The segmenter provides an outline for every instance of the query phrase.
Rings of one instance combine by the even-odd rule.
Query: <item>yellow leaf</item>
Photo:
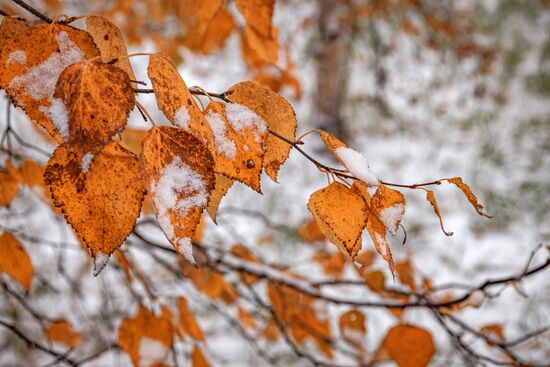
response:
[[[207,148],[197,139],[190,134],[181,129],[166,126],[158,127],[154,126],[146,136],[143,142],[143,149],[140,157],[144,174],[147,180],[149,189],[151,193],[158,221],[162,230],[175,249],[189,261],[194,262],[191,240],[201,219],[202,211],[208,206],[210,195],[214,188],[215,178],[212,169],[214,161]]]
[[[308,208],[317,222],[321,230],[333,243],[339,247],[342,252],[353,260],[361,248],[361,237],[362,231],[365,226],[365,222],[367,207],[362,197],[356,192],[337,182],[333,182],[328,186],[313,193],[310,197],[308,204]]]
[[[2,68],[0,75],[0,88],[4,89],[17,106],[21,107],[31,119],[46,129],[49,134],[60,144],[68,138],[68,119],[63,103],[54,97],[56,83],[59,76],[67,66],[99,55],[99,51],[88,33],[66,25],[55,23],[37,26],[25,31],[18,33],[17,37],[12,37],[3,42],[0,52],[0,64]]]
[[[0,237],[0,271],[10,276],[20,284],[28,294],[29,290],[30,292],[33,275],[33,267],[30,258],[22,245],[12,233],[8,232],[4,232]]]
[[[80,162],[76,160],[66,144],[60,145],[54,152],[47,165],[44,179],[52,194],[54,205],[61,209],[67,221],[75,230],[78,237],[90,250],[96,261],[94,273],[98,274],[106,264],[109,255],[121,245],[132,230],[140,211],[142,201],[145,193],[145,189],[140,176],[137,157],[113,141],[104,147],[94,158],[86,175],[82,175]]]
[[[125,71],[131,80],[135,80],[135,78],[131,65],[127,56],[128,55],[126,45],[120,29],[108,19],[99,15],[91,15],[86,18],[86,31],[92,36],[95,43],[100,50],[102,61],[106,63],[116,58],[117,60],[114,65]]]
[[[77,159],[81,160],[82,171],[86,171],[86,165],[90,165],[90,158],[123,129],[126,124],[130,111],[134,108],[135,98],[128,76],[121,68],[99,62],[80,62],[67,67],[59,77],[54,96],[67,110],[69,138],[65,139],[70,145],[71,150],[76,154]]]
[[[270,130],[291,141],[295,140],[297,121],[295,113],[291,105],[286,99],[274,92],[254,82],[247,81],[236,84],[229,88],[227,92],[227,98],[232,102],[244,105],[251,109],[263,119]],[[280,167],[288,158],[291,147],[291,145],[272,135],[268,135],[267,140],[266,152],[264,159],[264,167],[267,174],[275,181]]]

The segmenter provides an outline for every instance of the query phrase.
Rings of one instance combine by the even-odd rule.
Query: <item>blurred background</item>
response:
[[[374,173],[387,182],[411,184],[459,175],[469,184],[493,219],[478,216],[457,188],[441,184],[436,193],[446,229],[455,233],[450,237],[444,236],[423,191],[404,190],[407,206],[403,223],[409,237],[402,247],[403,233],[393,239],[392,250],[399,261],[411,257],[418,272],[435,283],[456,282],[476,283],[492,277],[521,271],[533,247],[550,242],[550,2],[543,0],[276,0],[272,21],[273,27],[265,36],[248,28],[233,2],[224,2],[224,11],[207,17],[209,2],[159,0],[80,1],[28,1],[51,16],[99,13],[108,16],[124,33],[130,53],[163,51],[170,55],[188,86],[199,86],[210,92],[222,92],[241,80],[255,80],[284,95],[294,107],[298,117],[298,135],[314,129],[329,131],[366,156]],[[221,203],[219,226],[208,220],[204,239],[223,247],[239,242],[261,253],[263,257],[294,270],[322,273],[310,259],[312,250],[298,238],[270,228],[253,212],[264,214],[271,222],[295,229],[308,220],[307,201],[310,194],[326,184],[326,177],[300,155],[293,151],[275,183],[263,177],[262,196],[237,183]],[[510,338],[550,323],[550,290],[547,273],[514,287],[507,288],[497,299],[487,301],[482,310],[466,309],[462,317],[475,325],[503,323]],[[83,271],[87,286],[81,298],[81,315],[72,315],[78,321],[93,315],[110,319],[113,310],[124,310],[129,301],[115,295],[113,307],[94,298],[98,293],[109,292],[109,268],[96,279],[81,268],[87,254],[34,245],[28,253],[44,276],[59,277],[58,267],[65,267],[67,272]],[[14,204],[23,217],[0,210],[0,219],[5,227],[24,227],[27,233],[75,243],[71,230],[34,198],[21,194]],[[262,365],[252,351],[227,337],[206,307],[198,305],[195,310],[212,332],[208,352],[215,365]],[[452,346],[420,311],[412,310],[403,317],[431,328],[439,349],[433,365],[445,366],[462,365]],[[376,348],[393,318],[379,310],[368,310],[368,349]],[[24,138],[48,152],[54,147],[33,129],[21,111],[12,109],[13,127]],[[315,133],[304,138],[304,149],[328,164],[336,165]],[[153,96],[142,95],[137,98],[158,122],[165,121]],[[52,298],[45,290],[42,303],[72,313],[74,305],[58,296]],[[137,79],[147,82],[147,57],[134,57],[130,59]],[[550,347],[547,339],[532,347],[532,356],[550,361]],[[0,364],[7,366],[17,350],[4,334],[0,346],[11,353],[0,356]],[[135,110],[128,125],[137,129],[149,127]],[[11,2],[3,0],[0,9],[31,18]],[[120,356],[106,357],[104,364],[125,365]],[[29,150],[25,152],[45,164],[47,157]],[[288,363],[307,366],[286,351]],[[4,98],[0,105],[3,127],[7,106]],[[378,267],[392,281],[383,261],[377,260]],[[10,302],[4,299],[1,309],[6,313]],[[372,246],[369,237],[365,237],[363,247]],[[155,266],[143,258],[142,267]],[[243,208],[252,212],[243,216]]]

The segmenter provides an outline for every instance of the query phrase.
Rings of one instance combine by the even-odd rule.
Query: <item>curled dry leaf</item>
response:
[[[80,333],[74,331],[72,327],[68,321],[64,320],[58,320],[49,324],[46,329],[46,334],[49,340],[55,342],[59,342],[63,343],[67,346],[73,348],[81,342],[82,336]]]
[[[94,57],[99,56],[99,52],[91,36],[86,32],[58,23],[37,26],[21,32],[15,37],[10,38],[3,43],[0,52],[0,63],[4,71],[0,74],[0,88],[4,89],[13,101],[15,105],[24,109],[29,118],[44,127],[51,136],[60,144],[69,137],[67,113],[64,104],[54,97],[55,87],[59,76],[67,66]]]
[[[339,247],[342,252],[353,260],[361,248],[361,234],[365,224],[367,209],[366,203],[360,195],[355,191],[338,182],[333,182],[328,186],[313,193],[310,197],[308,204],[308,208],[317,222],[321,230],[333,243]]]
[[[228,99],[232,102],[247,106],[264,120],[270,130],[291,141],[295,140],[297,121],[295,113],[289,102],[284,98],[278,94],[254,82],[247,81],[233,85],[226,93]],[[267,174],[275,181],[280,167],[288,158],[291,147],[291,145],[272,135],[267,136],[266,150],[264,160],[264,168]]]
[[[370,201],[370,206],[375,215],[379,218],[389,232],[395,236],[405,211],[405,199],[402,193],[396,190],[389,188],[381,183]]]
[[[27,293],[30,292],[33,275],[33,268],[31,260],[23,246],[13,234],[9,232],[4,232],[0,237],[0,271],[10,276],[20,284]]]
[[[445,179],[449,182],[455,185],[462,191],[474,208],[478,214],[484,216],[488,218],[493,218],[490,216],[484,212],[484,208],[478,201],[477,197],[473,193],[470,187],[462,181],[462,178],[458,177],[452,177],[454,178]]]
[[[92,36],[95,43],[100,50],[102,61],[106,63],[116,58],[117,60],[114,65],[125,71],[131,80],[136,80],[131,65],[127,56],[128,55],[126,45],[120,29],[108,19],[99,15],[91,15],[86,18],[86,31]]]
[[[154,126],[144,139],[141,160],[144,175],[147,181],[160,227],[176,250],[189,261],[194,262],[193,252],[191,239],[201,218],[202,212],[209,204],[210,193],[214,190],[215,178],[212,169],[214,162],[213,158],[208,150],[198,139],[181,129],[166,126],[158,127]]]
[[[207,209],[208,213],[213,221],[216,223],[216,216],[220,202],[225,195],[232,186],[234,181],[231,179],[221,174],[215,173],[215,188],[211,195],[209,205]]]
[[[147,355],[141,353],[153,345],[156,348],[165,348],[166,353],[170,352],[173,342],[171,316],[168,312],[163,312],[158,318],[141,305],[136,315],[133,317],[123,320],[119,328],[118,335],[118,346],[127,353],[129,354],[134,366],[140,366],[143,359],[149,359]]]
[[[103,261],[107,261],[110,254],[119,247],[130,233],[139,214],[145,191],[139,172],[138,158],[132,153],[123,148],[116,142],[112,141],[103,148],[95,157],[86,175],[82,175],[80,163],[70,151],[67,144],[60,145],[54,152],[48,163],[45,173],[45,181],[51,192],[55,206],[61,209],[67,221],[74,229],[79,238],[90,250],[98,266]]]
[[[426,196],[426,200],[429,201],[433,208],[433,209],[439,220],[441,229],[444,233],[444,234],[448,236],[452,236],[454,232],[449,232],[445,230],[442,219],[439,207],[436,200],[434,192],[431,190],[426,190],[427,194]]]
[[[204,335],[195,317],[189,308],[187,300],[182,296],[177,299],[177,301],[180,317],[180,322],[179,324],[182,330],[193,339],[204,341]]]
[[[426,330],[411,325],[403,324],[399,324],[388,331],[383,342],[383,346],[389,353],[391,357],[399,367],[424,367],[428,365],[435,351],[432,335]]]
[[[84,173],[94,154],[110,141],[113,136],[121,131],[126,124],[130,111],[134,108],[135,98],[127,73],[115,66],[98,62],[80,62],[67,67],[59,77],[54,96],[66,108],[69,126],[69,137],[67,141],[81,163]]]
[[[245,18],[247,25],[251,27],[264,37],[271,38],[272,23],[271,19],[273,14],[275,0],[237,0],[236,3],[238,9]]]

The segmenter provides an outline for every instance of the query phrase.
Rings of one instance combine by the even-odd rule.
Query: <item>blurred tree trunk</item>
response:
[[[317,86],[314,98],[314,104],[316,111],[314,125],[333,134],[341,139],[346,139],[346,128],[342,113],[342,107],[346,97],[347,87],[347,62],[351,49],[351,32],[343,23],[343,18],[349,14],[349,6],[343,0],[317,0],[319,12],[317,17],[318,41],[316,47],[317,66],[316,71]]]

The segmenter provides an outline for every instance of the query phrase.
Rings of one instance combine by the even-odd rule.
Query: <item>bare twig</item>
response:
[[[52,23],[53,21],[51,18],[46,15],[35,8],[28,4],[24,1],[20,0],[10,0],[26,10],[40,19],[47,23]]]

